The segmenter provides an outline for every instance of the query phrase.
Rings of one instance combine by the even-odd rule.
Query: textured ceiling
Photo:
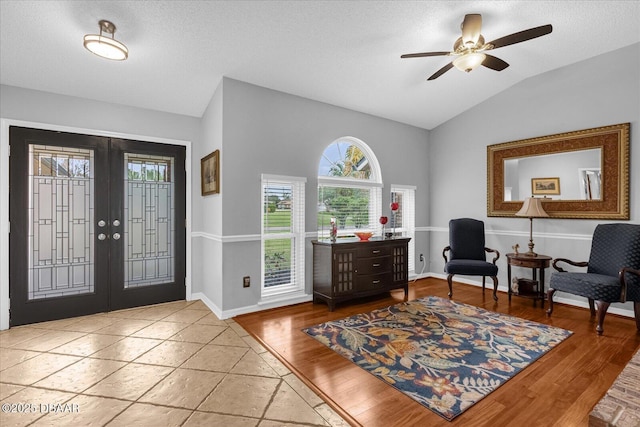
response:
[[[528,77],[599,55],[640,41],[640,1],[341,1],[22,1],[0,0],[0,83],[27,88],[174,113],[200,117],[223,76],[425,128],[430,129]],[[487,41],[535,26],[553,24],[552,34],[491,52],[511,65],[500,73],[481,67],[468,74],[453,69],[438,79],[427,83],[426,78],[451,60],[446,57],[399,59],[403,53],[450,50],[460,31],[460,23],[467,12],[483,14],[483,34]],[[131,52],[128,61],[112,62],[95,57],[82,47],[83,34],[99,32],[97,21],[108,18],[117,25],[116,38],[126,44]]]

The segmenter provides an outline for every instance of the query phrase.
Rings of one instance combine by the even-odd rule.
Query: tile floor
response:
[[[233,320],[220,321],[201,301],[190,302],[180,301],[171,303],[17,327],[0,332],[0,423],[1,427],[20,426],[239,426],[347,426],[347,423]]]

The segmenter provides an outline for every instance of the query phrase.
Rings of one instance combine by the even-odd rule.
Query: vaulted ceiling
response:
[[[616,49],[640,42],[640,2],[634,1],[198,1],[0,1],[0,84],[15,86],[198,117],[202,115],[223,76],[428,129],[433,128],[524,79]],[[536,26],[553,24],[552,34],[491,52],[511,65],[501,73],[482,67],[467,74],[453,69],[432,82],[425,79],[452,60],[449,56],[399,59],[405,53],[451,50],[460,33],[460,24],[466,13],[482,13],[482,33],[487,41]],[[83,49],[82,39],[86,33],[97,33],[99,19],[111,20],[117,27],[115,38],[127,45],[131,54],[125,62],[103,60]]]

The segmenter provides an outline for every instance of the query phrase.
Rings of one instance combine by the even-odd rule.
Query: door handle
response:
[[[113,226],[120,226],[121,223],[120,222],[118,219],[116,219],[112,222]]]
[[[97,237],[98,237],[98,240],[102,241],[106,239],[107,237],[104,233],[100,233]]]
[[[115,240],[119,240],[121,236],[120,234],[116,232],[117,233],[114,233],[112,237],[114,241]]]

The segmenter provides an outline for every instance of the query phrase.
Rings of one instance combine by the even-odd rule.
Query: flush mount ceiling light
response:
[[[101,57],[112,60],[126,60],[128,57],[128,50],[126,46],[114,38],[114,34],[116,30],[115,25],[109,21],[105,20],[99,20],[100,34],[88,34],[84,36],[84,48]],[[103,36],[103,33],[110,34],[112,37]]]

